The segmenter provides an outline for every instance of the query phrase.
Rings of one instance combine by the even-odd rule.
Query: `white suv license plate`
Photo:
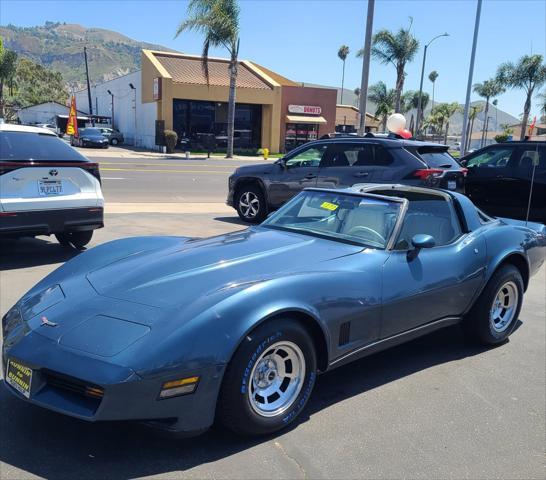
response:
[[[48,181],[43,181],[39,180],[38,183],[39,196],[48,196],[63,195],[63,188],[62,181],[58,180]]]
[[[456,181],[448,181],[447,185],[449,190],[456,190],[457,185]]]

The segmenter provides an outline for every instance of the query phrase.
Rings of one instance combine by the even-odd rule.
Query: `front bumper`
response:
[[[102,141],[96,141],[82,140],[82,146],[85,147],[103,148],[107,148],[109,146],[109,142],[108,140]]]
[[[0,212],[0,235],[4,234],[9,235],[47,235],[61,232],[91,230],[104,227],[104,211],[102,207],[89,207],[87,208],[77,208],[49,210],[26,211],[20,212]]]
[[[19,341],[9,346],[6,341],[3,346],[2,364],[5,377],[8,357],[32,369],[32,382],[28,399],[4,381],[5,387],[18,398],[50,410],[88,421],[112,421],[129,420],[145,422],[149,425],[174,433],[185,434],[202,431],[211,426],[214,420],[216,401],[224,370],[224,365],[215,365],[200,369],[182,370],[166,375],[156,375],[149,378],[142,378],[130,368],[112,363],[60,347],[58,343],[33,332],[29,332]],[[199,383],[194,393],[182,396],[159,400],[159,393],[164,382],[188,376],[200,376]],[[86,386],[103,389],[102,398],[91,398],[83,393]]]

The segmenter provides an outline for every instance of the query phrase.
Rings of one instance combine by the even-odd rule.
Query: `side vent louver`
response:
[[[340,325],[339,334],[339,346],[345,345],[345,344],[349,343],[350,339],[350,322],[346,322]]]

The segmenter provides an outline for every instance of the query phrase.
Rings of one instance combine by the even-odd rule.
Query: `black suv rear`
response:
[[[464,192],[464,182],[466,169],[460,166],[447,152],[448,146],[422,142],[369,136],[350,138],[346,137],[326,139],[308,143],[294,150],[273,164],[264,164],[239,167],[229,179],[229,191],[227,203],[235,208],[242,219],[251,223],[261,222],[269,211],[276,209],[306,187],[345,188],[362,183],[401,183],[442,188]]]

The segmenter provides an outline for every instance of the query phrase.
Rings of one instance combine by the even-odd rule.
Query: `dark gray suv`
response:
[[[274,163],[239,167],[229,179],[229,191],[227,204],[234,207],[242,219],[250,223],[260,223],[269,212],[276,209],[306,187],[347,188],[359,183],[401,183],[442,188],[463,192],[466,170],[449,155],[447,146],[436,144],[390,138],[369,137],[346,137],[321,140],[308,143],[294,150]]]

